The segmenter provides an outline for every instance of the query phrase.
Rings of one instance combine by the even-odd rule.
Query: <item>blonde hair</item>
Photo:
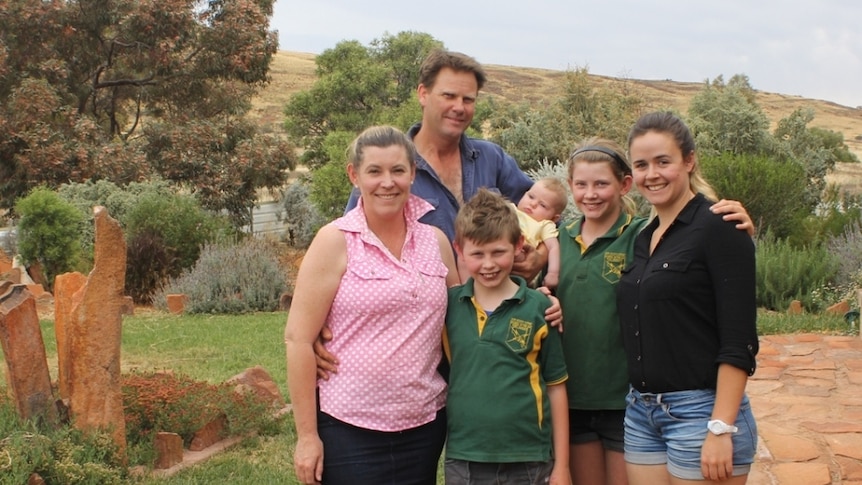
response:
[[[574,168],[576,163],[606,163],[609,167],[617,180],[622,183],[626,176],[631,176],[632,172],[631,166],[623,149],[615,142],[609,139],[598,137],[591,137],[578,145],[569,157],[567,170],[569,184],[573,179]],[[626,213],[634,215],[637,211],[636,202],[627,194],[621,197],[623,209]]]
[[[538,179],[535,183],[541,184],[545,188],[552,192],[556,197],[557,201],[554,201],[553,208],[556,215],[560,215],[567,207],[569,198],[568,191],[564,183],[557,177],[549,176]]]

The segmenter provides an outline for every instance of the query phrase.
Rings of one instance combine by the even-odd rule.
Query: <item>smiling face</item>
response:
[[[536,182],[524,195],[517,204],[518,209],[531,216],[531,218],[538,221],[549,220],[555,222],[559,220],[560,214],[557,208],[561,205],[558,194],[550,189],[540,182]]]
[[[656,131],[649,131],[631,140],[629,151],[632,162],[634,182],[641,193],[657,210],[680,209],[694,195],[690,186],[690,174],[695,164],[695,156],[693,151],[684,157],[674,138],[670,134]]]
[[[466,130],[472,121],[475,110],[475,105],[479,90],[476,75],[468,71],[456,71],[447,67],[440,70],[433,85],[429,87],[423,84],[418,86],[418,98],[423,110],[422,123],[422,130],[428,130],[438,136],[445,138],[459,138]]]
[[[347,168],[349,177],[352,183],[359,188],[366,215],[374,215],[383,217],[401,214],[409,196],[411,184],[415,175],[415,170],[404,146],[392,145],[386,147],[368,146],[363,149],[362,158],[357,169],[353,164],[348,164]]]
[[[519,240],[518,244],[513,244],[508,238],[502,238],[481,244],[465,238],[459,246],[456,242],[456,250],[464,263],[469,274],[474,280],[474,284],[491,289],[496,288],[509,281],[509,276],[513,267],[515,255],[522,245],[523,237]]]
[[[622,210],[622,197],[630,191],[632,183],[632,176],[624,175],[622,181],[618,179],[611,166],[611,162],[603,161],[573,161],[570,184],[574,201],[587,221],[600,224],[610,221],[616,221]]]

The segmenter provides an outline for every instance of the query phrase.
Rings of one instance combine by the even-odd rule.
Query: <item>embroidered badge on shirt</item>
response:
[[[604,256],[604,264],[602,274],[607,281],[614,284],[618,282],[621,276],[621,272],[625,268],[626,258],[625,253],[615,253],[607,252]]]
[[[530,322],[514,318],[510,320],[508,336],[507,335],[506,343],[513,351],[521,351],[527,348],[531,333],[532,325]]]

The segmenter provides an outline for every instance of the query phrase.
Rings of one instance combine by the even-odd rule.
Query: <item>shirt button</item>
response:
[[[667,268],[668,267],[668,263],[663,263],[662,267],[665,268]]]
[[[639,356],[641,355],[637,356],[636,360],[639,361],[641,361],[641,356]]]
[[[635,304],[634,306],[634,310],[637,310],[638,308],[638,304]]]
[[[635,331],[635,334],[633,334],[637,337],[639,337],[639,331]]]
[[[641,383],[642,387],[646,387],[646,385],[645,381],[641,381]]]

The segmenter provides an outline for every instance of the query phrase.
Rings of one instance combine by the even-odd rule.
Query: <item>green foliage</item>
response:
[[[737,75],[726,85],[721,76],[710,82],[692,98],[688,111],[688,124],[692,131],[700,155],[717,155],[727,152],[734,154],[751,154],[772,153],[772,141],[769,132],[769,120],[766,115],[754,100],[753,91],[744,75]]]
[[[838,269],[838,262],[824,247],[809,247],[799,248],[795,247],[785,239],[776,239],[767,234],[758,240],[756,250],[756,259],[757,263],[756,274],[757,300],[758,307],[781,311],[786,310],[792,300],[799,300],[808,310],[820,310],[812,297],[813,291],[823,287],[835,279]]]
[[[814,111],[810,108],[800,108],[778,122],[774,135],[779,155],[795,161],[804,168],[808,182],[808,199],[813,207],[817,202],[826,186],[825,177],[828,171],[835,167],[836,157],[831,147],[826,147],[822,145],[823,140],[821,136],[811,131],[807,125],[814,119]]]
[[[815,127],[810,127],[809,131],[811,135],[820,140],[815,143],[831,151],[836,161],[846,163],[858,163],[859,159],[854,153],[850,151],[844,141],[844,137],[842,133],[831,130]]]
[[[280,295],[287,289],[287,276],[280,264],[274,247],[267,242],[253,238],[247,238],[235,243],[214,243],[205,245],[200,253],[200,257],[194,267],[168,282],[153,298],[157,307],[166,309],[166,294],[184,294],[189,298],[184,310],[189,313],[227,313],[232,314],[259,311],[272,311],[278,308]]]
[[[137,198],[137,204],[126,213],[124,222],[127,242],[127,266],[126,283],[127,291],[138,303],[149,303],[154,292],[165,282],[164,277],[177,277],[182,271],[192,267],[198,259],[202,247],[207,243],[227,237],[231,231],[230,226],[223,218],[207,212],[190,196],[177,194],[161,195],[154,193],[146,193]]]
[[[55,430],[43,429],[32,422],[21,420],[10,402],[0,399],[0,452],[4,458],[0,463],[0,485],[16,485],[27,483],[31,473],[38,473],[49,485],[84,484],[122,484],[126,474],[116,446],[107,434],[99,432],[84,433],[67,425]]]
[[[583,139],[593,136],[601,136],[624,143],[628,129],[634,122],[644,103],[643,96],[626,84],[621,87],[613,88],[598,86],[592,81],[586,67],[566,72],[562,82],[562,96],[539,106],[527,104],[500,107],[489,118],[491,139],[500,145],[518,161],[524,169],[535,169],[539,161],[546,159],[564,162],[568,157],[573,147]]]
[[[343,160],[332,160],[313,172],[311,176],[311,185],[309,193],[310,199],[318,209],[325,220],[332,220],[342,215],[351,192],[352,187],[345,167],[347,163]]]
[[[302,179],[293,183],[286,189],[281,203],[283,212],[281,218],[286,226],[286,239],[288,243],[297,248],[308,248],[317,231],[326,221],[309,198],[308,182]]]
[[[855,196],[847,193],[843,193],[835,186],[829,186],[823,193],[822,198],[813,213],[807,216],[793,233],[790,241],[798,246],[808,244],[821,244],[844,233],[847,229],[862,223],[862,196]]]
[[[73,270],[80,257],[81,250],[78,237],[82,224],[82,217],[76,208],[64,201],[56,193],[46,188],[42,187],[33,190],[29,195],[19,200],[16,205],[16,210],[20,217],[17,230],[18,246],[21,257],[25,264],[39,263],[42,267],[49,292],[53,285],[54,277],[59,274]]]
[[[285,128],[305,149],[300,162],[314,169],[332,160],[324,147],[325,140],[331,132],[359,133],[363,129],[384,119],[392,119],[400,116],[393,113],[409,102],[418,84],[418,73],[421,63],[430,51],[443,45],[428,34],[413,32],[401,32],[393,36],[386,34],[380,39],[373,40],[368,47],[355,40],[339,42],[334,48],[328,49],[316,57],[318,79],[310,89],[295,94],[285,109]]]
[[[761,155],[736,154],[725,152],[716,156],[700,156],[699,161],[705,177],[716,190],[720,197],[741,201],[755,224],[758,233],[770,232],[775,238],[785,238],[797,230],[802,221],[810,212],[806,197],[807,186],[804,170],[797,164],[790,162],[780,162]]]

